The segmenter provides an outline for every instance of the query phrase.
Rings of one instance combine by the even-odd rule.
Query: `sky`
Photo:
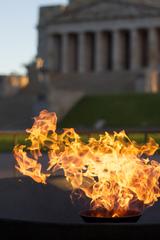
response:
[[[0,74],[9,74],[15,72],[22,74],[25,73],[24,65],[28,63],[33,59],[36,54],[37,48],[37,33],[36,26],[38,22],[38,12],[39,6],[47,5],[60,4],[66,4],[68,0],[0,0]]]

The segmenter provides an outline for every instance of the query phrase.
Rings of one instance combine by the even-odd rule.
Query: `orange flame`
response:
[[[32,128],[26,131],[30,134],[28,138],[31,142],[31,146],[27,150],[29,150],[33,158],[29,158],[23,146],[16,146],[14,149],[14,155],[17,162],[17,169],[23,174],[31,177],[37,182],[46,183],[46,180],[49,175],[41,172],[42,167],[38,160],[41,155],[41,150],[43,146],[48,148],[49,165],[48,170],[55,172],[59,169],[63,169],[65,177],[74,190],[79,189],[91,200],[91,205],[92,209],[104,209],[111,214],[112,217],[118,217],[126,215],[129,210],[136,210],[142,206],[151,206],[157,201],[160,196],[160,165],[157,161],[148,159],[154,154],[160,146],[152,139],[145,145],[138,145],[134,142],[130,140],[124,131],[117,133],[115,132],[111,135],[106,132],[97,139],[93,138],[89,139],[88,143],[84,143],[74,129],[64,129],[63,133],[59,134],[55,133],[57,120],[56,114],[43,110],[35,120]]]

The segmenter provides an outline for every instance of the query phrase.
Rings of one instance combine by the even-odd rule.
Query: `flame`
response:
[[[66,129],[60,134],[56,133],[56,128],[57,118],[55,113],[50,113],[44,109],[36,119],[31,129],[26,131],[29,135],[28,139],[32,145],[25,150],[25,146],[16,146],[14,149],[14,155],[17,162],[16,168],[23,174],[31,177],[37,182],[46,183],[46,179],[49,177],[49,173],[42,173],[42,167],[38,160],[42,155],[42,147],[48,148],[49,165],[47,171],[57,172],[59,169],[63,169],[66,179],[71,185],[74,190],[81,190],[90,201],[91,207],[94,210],[102,209],[108,212],[113,217],[118,217],[125,216],[130,211],[137,211],[146,206],[151,206],[157,201],[160,196],[160,164],[154,160],[150,160],[149,156],[153,156],[160,146],[151,138],[146,145],[139,145],[135,142],[130,140],[124,131],[117,133],[109,134],[106,132],[97,139],[93,138],[89,139],[88,143],[84,143],[74,129]],[[31,158],[26,155],[29,150]]]

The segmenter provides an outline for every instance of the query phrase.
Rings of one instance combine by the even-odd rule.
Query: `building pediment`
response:
[[[147,6],[143,4],[138,4],[130,3],[118,0],[103,0],[99,1],[95,1],[91,3],[87,4],[84,4],[73,9],[69,7],[61,14],[52,20],[52,23],[74,22],[77,21],[88,21],[110,19],[119,19],[136,18],[151,17],[155,17],[160,16],[160,10],[154,7]]]

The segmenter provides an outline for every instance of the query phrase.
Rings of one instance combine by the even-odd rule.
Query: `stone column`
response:
[[[140,51],[141,53],[140,44],[139,34],[138,30],[134,29],[136,30],[132,30],[131,33],[131,70],[138,70],[141,66],[140,67],[141,63],[141,58],[140,53],[141,55]]]
[[[113,70],[121,70],[122,68],[123,62],[122,57],[123,59],[122,51],[121,36],[121,32],[118,30],[117,30],[113,32]]]
[[[158,32],[157,30],[153,28],[154,29],[149,29],[149,63],[150,67],[156,67],[158,65],[159,57],[159,49],[158,44],[159,46],[158,39]]]
[[[85,33],[79,33],[78,38],[78,70],[80,73],[84,73],[86,69],[86,57],[85,59],[86,51],[85,53],[86,49],[86,44],[85,37]]]
[[[53,71],[54,69],[54,40],[52,35],[48,36],[47,53],[47,63],[46,63],[49,70]]]
[[[69,69],[68,70],[69,56],[69,35],[65,33],[65,34],[62,35],[62,71],[63,73],[67,73]]]
[[[104,41],[103,37],[104,37],[102,32],[98,32],[96,33],[95,42],[95,57],[96,67],[95,65],[96,69],[96,72],[100,72],[104,70],[104,60],[103,58],[105,49],[104,48],[103,39]]]

